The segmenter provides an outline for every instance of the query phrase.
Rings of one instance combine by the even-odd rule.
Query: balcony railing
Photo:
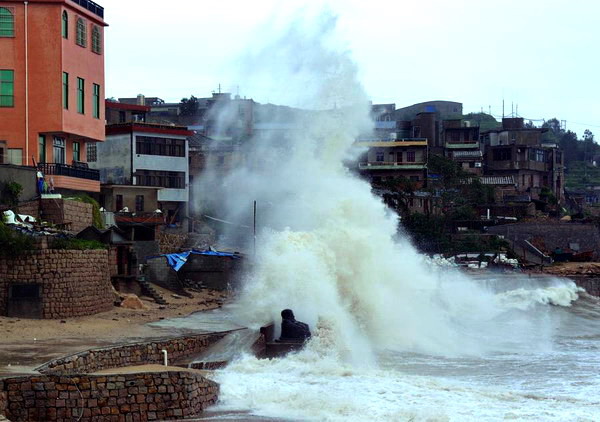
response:
[[[41,163],[36,167],[45,175],[65,176],[98,181],[100,180],[100,174],[98,170],[86,168],[86,167],[54,163]]]
[[[70,0],[73,2],[88,10],[93,13],[102,18],[104,18],[104,8],[100,6],[92,1],[88,0]]]
[[[366,169],[416,169],[425,168],[427,162],[394,162],[377,161],[373,162],[359,162],[359,169],[363,170]]]

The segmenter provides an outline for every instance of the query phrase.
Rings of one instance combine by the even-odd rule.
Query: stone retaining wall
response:
[[[51,319],[56,319],[89,315],[109,310],[113,307],[113,299],[109,274],[107,270],[108,254],[107,250],[55,250],[47,249],[33,252],[15,259],[0,258],[0,315],[6,315],[10,307],[16,307],[17,299],[9,299],[11,285],[40,285],[41,298],[22,302],[23,311],[38,309],[38,315],[17,315],[24,317]]]
[[[5,393],[7,400],[5,414],[12,422],[27,421],[79,421],[84,422],[107,421],[158,421],[180,419],[200,414],[208,406],[216,402],[218,395],[218,384],[205,378],[201,374],[191,371],[166,371],[162,372],[103,375],[67,376],[49,375],[9,378],[0,383],[0,394]]]
[[[581,277],[573,276],[572,278],[578,286],[584,288],[588,294],[595,296],[600,297],[600,278],[596,277]]]
[[[97,372],[101,370],[129,366],[153,364],[163,364],[163,355],[161,350],[165,349],[168,353],[169,364],[179,362],[187,358],[198,355],[208,347],[225,336],[228,332],[195,335],[169,339],[163,339],[119,346],[111,348],[102,348],[90,350],[51,361],[37,368],[40,373],[47,374],[57,374],[66,375]]]
[[[41,219],[56,224],[68,224],[68,230],[77,233],[86,228],[92,225],[93,217],[93,206],[84,202],[62,199],[45,199],[41,201]]]

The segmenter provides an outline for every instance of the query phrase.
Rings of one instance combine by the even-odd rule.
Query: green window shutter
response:
[[[69,91],[69,75],[67,72],[63,72],[63,108],[68,110],[69,106],[69,95],[68,97]]]
[[[0,107],[14,107],[14,70],[0,70]]]
[[[100,85],[97,84],[93,84],[93,117],[99,119],[100,117]]]
[[[62,18],[62,37],[66,39],[68,39],[68,15],[66,11],[63,11]]]
[[[10,9],[4,7],[0,7],[0,37],[14,37],[14,15]]]
[[[78,85],[77,92],[77,111],[82,114],[86,113],[85,112],[85,85],[84,79],[80,78],[77,78]]]

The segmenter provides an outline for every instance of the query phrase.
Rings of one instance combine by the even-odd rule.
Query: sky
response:
[[[300,8],[327,8],[338,16],[337,32],[358,66],[361,82],[373,103],[395,103],[398,108],[429,100],[461,101],[465,113],[483,111],[501,119],[504,98],[504,115],[517,114],[541,126],[542,119],[556,118],[566,121],[566,128],[582,136],[586,128],[600,136],[600,24],[600,2],[593,0],[454,0],[394,0],[367,1],[361,0],[252,0],[173,0],[169,2],[154,0],[96,0],[105,10],[105,19],[109,26],[105,31],[106,97],[158,96],[168,102],[191,96],[206,97],[221,87],[222,91],[236,93],[262,103],[275,102],[271,92],[241,85],[230,79],[237,57],[258,41],[256,35],[265,27],[279,24]]]

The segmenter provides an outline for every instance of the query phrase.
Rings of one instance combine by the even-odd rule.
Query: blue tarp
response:
[[[166,257],[168,263],[170,267],[177,271],[186,263],[190,254],[213,256],[230,257],[238,260],[239,256],[232,253],[222,252],[210,250],[203,251],[192,250],[184,252],[178,253],[166,254],[155,256],[147,257],[147,259],[153,259],[161,257]]]

